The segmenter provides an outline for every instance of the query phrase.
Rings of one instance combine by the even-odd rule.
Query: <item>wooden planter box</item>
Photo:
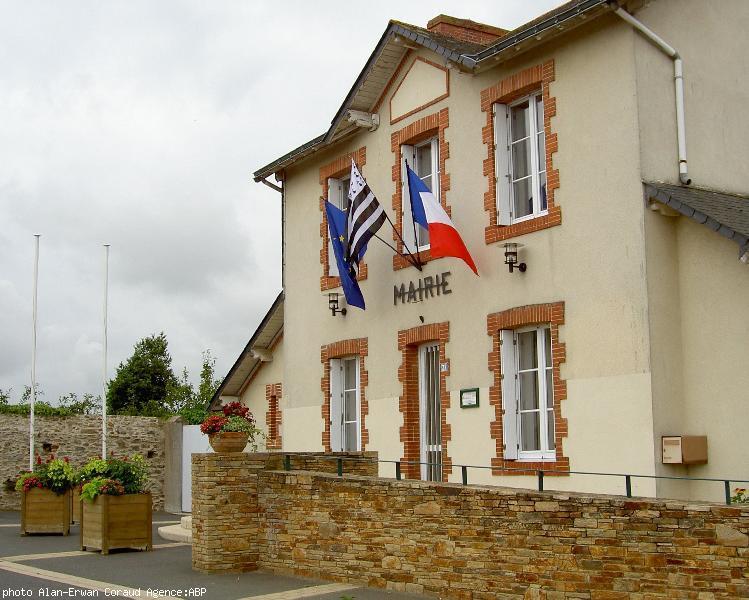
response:
[[[81,550],[94,549],[106,554],[112,549],[126,548],[151,551],[152,547],[152,498],[150,493],[128,494],[120,496],[99,495],[93,502],[81,501],[80,539]]]
[[[80,507],[81,503],[80,496],[80,488],[77,486],[71,490],[71,503],[72,507],[71,514],[71,523],[80,523],[80,518],[81,509]]]
[[[51,490],[34,488],[27,492],[22,492],[21,529],[21,536],[33,533],[58,533],[68,536],[70,528],[70,518],[71,499],[69,490],[62,494],[57,494]]]

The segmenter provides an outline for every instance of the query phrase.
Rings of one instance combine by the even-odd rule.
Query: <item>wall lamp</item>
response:
[[[504,243],[505,253],[505,262],[509,267],[509,272],[512,273],[516,269],[521,272],[525,272],[527,268],[526,263],[518,263],[518,249],[524,246],[518,243]]]
[[[336,292],[332,292],[328,294],[328,305],[331,312],[334,317],[339,313],[344,316],[345,316],[348,310],[344,307],[339,309],[339,294]]]

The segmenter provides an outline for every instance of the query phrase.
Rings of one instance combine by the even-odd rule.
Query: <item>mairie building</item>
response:
[[[742,0],[669,0],[637,1],[573,0],[512,31],[442,14],[419,26],[391,20],[359,74],[351,73],[352,87],[322,134],[255,171],[254,180],[275,188],[283,208],[283,288],[216,393],[212,405],[238,400],[250,407],[267,436],[267,449],[283,451],[378,451],[382,476],[393,477],[399,460],[403,477],[460,483],[466,464],[468,483],[535,488],[539,469],[545,472],[545,488],[624,494],[625,478],[590,473],[630,474],[633,495],[723,500],[724,482],[677,479],[749,479],[749,125],[744,113],[749,101],[748,3]],[[395,227],[386,223],[369,243],[357,276],[367,309],[347,306],[328,234],[325,200],[346,210],[352,158]],[[478,277],[460,259],[431,257],[429,232],[413,223],[404,166],[406,160],[439,201],[463,239],[478,268]]]

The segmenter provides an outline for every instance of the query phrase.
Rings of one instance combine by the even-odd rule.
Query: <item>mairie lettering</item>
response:
[[[452,272],[443,272],[442,274],[434,276],[426,276],[417,280],[417,282],[409,281],[407,288],[405,283],[401,283],[400,286],[394,284],[394,305],[406,303],[419,302],[423,300],[437,296],[451,294],[452,290],[450,288],[448,279]]]

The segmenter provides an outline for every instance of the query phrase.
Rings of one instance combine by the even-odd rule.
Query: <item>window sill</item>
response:
[[[410,267],[415,268],[413,264],[406,258],[397,254],[393,256],[393,270],[395,271]],[[415,254],[423,265],[434,259],[431,254],[429,249],[419,251]]]
[[[521,460],[523,459],[513,460],[498,458],[492,458],[492,474],[495,476],[536,476],[538,471],[544,471],[545,476],[569,476],[569,460],[564,457],[555,460],[539,461]]]
[[[535,218],[529,219],[509,225],[492,225],[485,228],[485,243],[490,244],[560,225],[562,221],[560,206],[549,207],[548,213]]]
[[[339,276],[333,276],[325,275],[320,278],[320,287],[321,291],[331,290],[336,288],[341,287],[341,281]],[[367,279],[368,273],[367,264],[363,262],[360,266],[360,270],[356,278],[359,282]]]

